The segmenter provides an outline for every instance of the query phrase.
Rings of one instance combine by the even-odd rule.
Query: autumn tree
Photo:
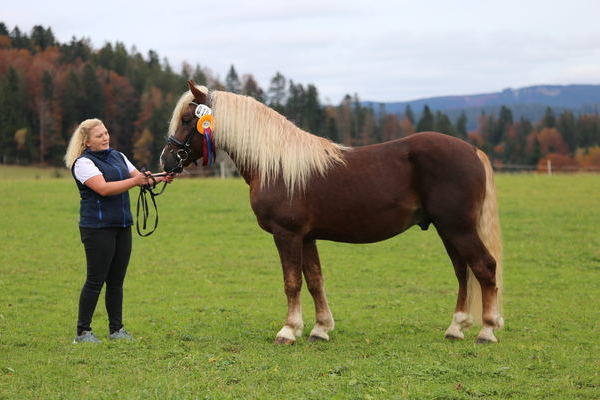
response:
[[[398,116],[395,114],[384,114],[382,117],[382,141],[387,141],[399,138],[402,136],[402,130]]]
[[[152,144],[154,140],[153,134],[151,133],[149,129],[145,128],[140,136],[137,140],[134,145],[133,152],[134,160],[140,165],[149,167],[152,163]]]

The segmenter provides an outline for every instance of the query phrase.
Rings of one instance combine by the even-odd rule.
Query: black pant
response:
[[[123,228],[86,228],[80,227],[81,239],[85,249],[87,262],[87,278],[80,295],[77,329],[78,336],[84,330],[91,330],[92,317],[103,285],[106,281],[105,302],[109,320],[109,328],[111,333],[123,328],[122,319],[123,284],[130,256],[132,244],[131,227]]]

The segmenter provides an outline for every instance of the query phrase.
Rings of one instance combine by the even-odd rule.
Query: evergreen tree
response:
[[[83,71],[80,100],[79,110],[82,119],[93,118],[98,118],[102,119],[104,114],[104,96],[101,85],[98,81],[95,70],[91,64],[86,64]]]
[[[428,105],[425,105],[420,119],[419,120],[417,124],[416,131],[419,132],[428,131],[432,131],[434,126],[434,117],[429,108]]]
[[[243,80],[244,82],[242,90],[242,94],[249,96],[254,98],[260,102],[264,102],[265,98],[264,91],[260,87],[252,75],[246,75]]]
[[[37,48],[42,51],[51,46],[55,46],[56,42],[53,34],[51,28],[45,29],[42,25],[37,25],[33,27],[31,35],[31,41],[34,48]]]
[[[158,53],[157,53],[153,50],[149,50],[148,53],[148,59],[147,63],[148,67],[152,70],[159,70],[161,66],[160,65],[160,59]]]
[[[237,73],[233,65],[231,65],[228,73],[226,77],[225,86],[226,91],[227,91],[238,94],[241,93],[241,83]]]
[[[290,80],[289,85],[287,100],[285,105],[284,114],[287,118],[300,127],[303,127],[303,112],[305,101],[305,92],[304,88],[302,84],[296,84]]]
[[[319,99],[318,90],[313,84],[309,84],[306,89],[304,102],[303,103],[303,126],[310,132],[319,135],[324,135],[324,124],[323,126],[324,114]]]
[[[527,154],[526,155],[527,138],[533,130],[533,126],[530,121],[522,117],[521,117],[516,127],[516,155],[512,158],[512,162],[519,164],[524,164],[528,163]]]
[[[468,133],[467,130],[467,118],[465,113],[463,110],[460,115],[456,123],[456,131],[457,137],[464,139],[466,138]]]
[[[533,149],[527,156],[527,164],[533,165],[537,165],[538,162],[542,156],[542,153],[540,144],[537,138],[538,137],[534,137]]]
[[[434,118],[434,124],[432,130],[452,136],[456,136],[456,132],[454,127],[448,116],[440,111],[437,111]]]
[[[576,123],[574,115],[571,111],[564,111],[560,116],[557,122],[557,127],[564,141],[569,147],[570,151],[573,152],[576,150]]]
[[[553,111],[551,107],[547,107],[545,113],[545,114],[542,120],[542,126],[548,128],[552,128],[556,127],[556,118]]]
[[[512,112],[509,108],[504,106],[501,107],[500,114],[498,120],[491,118],[490,119],[491,126],[489,128],[489,134],[488,139],[491,145],[495,146],[503,141],[506,133],[507,128],[513,123],[513,119]]]
[[[352,98],[350,95],[346,94],[340,104],[337,108],[336,116],[338,136],[342,143],[346,145],[353,145],[353,139],[356,135],[356,127],[353,121],[354,121],[352,107]]]
[[[339,133],[337,127],[336,119],[328,116],[325,121],[325,125],[326,127],[324,132],[324,136],[333,141],[337,143],[338,142],[340,141]]]
[[[0,35],[4,35],[8,36],[9,34],[9,32],[7,26],[2,22],[0,22]]]
[[[38,105],[39,127],[39,160],[41,164],[45,163],[46,159],[47,148],[49,147],[49,140],[52,133],[52,116],[50,111],[54,86],[52,77],[49,71],[45,70],[42,76],[42,97]]]
[[[206,75],[200,67],[199,65],[196,65],[192,77],[193,81],[197,84],[206,86],[208,84]]]
[[[113,63],[113,67],[112,69],[120,75],[124,76],[126,75],[129,61],[129,56],[126,48],[123,42],[116,42],[114,50]]]
[[[79,40],[72,36],[71,42],[68,44],[64,44],[60,46],[60,50],[61,54],[60,62],[64,64],[75,64],[78,60],[84,62],[88,61],[91,58],[92,52],[90,41],[87,39],[79,39]]]
[[[596,115],[583,115],[578,118],[576,126],[577,126],[577,147],[584,148],[600,145],[600,118]]]
[[[68,140],[73,128],[82,120],[79,108],[81,103],[80,98],[82,92],[79,77],[72,71],[71,71],[64,87],[62,97],[60,100],[60,107],[62,111],[61,131],[65,140]]]
[[[405,119],[406,117],[410,123],[414,125],[415,119],[414,112],[413,112],[411,107],[409,103],[405,108],[404,115]]]
[[[366,118],[366,111],[364,107],[362,107],[361,102],[357,93],[352,96],[352,120],[353,126],[352,130],[353,136],[353,143],[360,145],[364,143],[364,134],[362,134],[363,127],[365,126]]]
[[[286,95],[286,90],[287,80],[281,73],[277,72],[275,76],[271,79],[267,94],[268,101],[268,105],[277,111],[281,113],[284,111],[284,105],[287,100]]]
[[[96,53],[95,57],[96,63],[103,68],[108,70],[112,70],[114,65],[114,53],[112,45],[109,41]]]
[[[28,36],[23,34],[22,33],[18,26],[15,26],[10,34],[11,42],[13,47],[16,48],[30,49],[30,40]]]
[[[10,162],[15,160],[17,148],[14,139],[14,135],[18,130],[29,127],[27,120],[27,106],[26,91],[24,82],[15,69],[10,66],[6,73],[0,80],[0,107],[1,111],[0,116],[0,161],[4,163]]]

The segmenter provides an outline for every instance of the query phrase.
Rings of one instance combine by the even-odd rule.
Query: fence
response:
[[[581,167],[574,165],[560,165],[553,164],[551,160],[546,160],[546,164],[530,165],[507,164],[495,163],[492,165],[495,172],[520,173],[538,173],[551,175],[554,173],[596,173],[600,172],[600,166],[591,166]]]

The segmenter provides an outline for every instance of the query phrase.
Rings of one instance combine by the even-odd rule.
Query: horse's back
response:
[[[251,194],[252,204],[260,225],[270,232],[279,228],[300,232],[310,238],[359,243],[380,241],[396,235],[417,224],[424,228],[441,212],[446,212],[448,203],[459,209],[461,202],[469,202],[472,195],[468,180],[478,182],[478,175],[473,173],[473,160],[477,158],[474,147],[459,139],[433,132],[425,132],[389,142],[343,150],[344,163],[331,167],[324,176],[313,176],[305,192],[296,194],[292,200],[286,198],[286,191],[281,182],[263,188],[253,187]]]
[[[319,194],[315,194],[312,208],[326,221],[335,219],[338,226],[344,226],[364,232],[355,241],[377,241],[396,235],[414,225],[419,225],[425,230],[430,223],[472,224],[478,217],[485,190],[485,171],[474,146],[458,138],[435,132],[422,132],[400,139],[379,144],[354,148],[345,153],[346,165],[335,168],[318,185]]]

